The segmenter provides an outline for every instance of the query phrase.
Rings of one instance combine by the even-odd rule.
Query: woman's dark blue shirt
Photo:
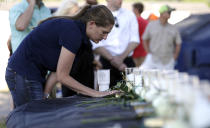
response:
[[[79,50],[82,43],[89,43],[89,39],[86,35],[86,26],[82,23],[83,22],[66,19],[60,19],[56,18],[58,19],[53,19],[46,21],[34,29],[22,42],[16,51],[11,57],[9,60],[8,67],[12,68],[15,71],[20,75],[24,77],[29,80],[33,80],[41,82],[45,82],[45,77],[48,70],[51,71],[55,72],[56,70],[57,65],[62,46],[69,50],[70,51],[75,54],[77,54],[78,50]]]

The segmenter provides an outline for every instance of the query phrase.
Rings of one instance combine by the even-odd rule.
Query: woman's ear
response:
[[[96,26],[95,21],[90,21],[88,22],[87,23],[87,28],[94,28],[92,27]]]
[[[95,25],[95,21],[89,21],[88,24],[91,25]]]

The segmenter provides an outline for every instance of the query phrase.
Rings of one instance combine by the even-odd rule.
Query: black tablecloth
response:
[[[79,96],[72,96],[72,97],[49,100],[32,101],[13,110],[9,116],[7,122],[7,128],[113,128],[138,128],[142,126],[142,119],[137,119],[136,114],[133,108],[128,105],[126,105],[119,101],[114,100],[113,103],[104,105],[111,102],[104,98],[94,98]]]

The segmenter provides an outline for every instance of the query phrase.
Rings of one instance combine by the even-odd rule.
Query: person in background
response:
[[[167,5],[162,5],[164,6],[161,6],[159,11],[160,13],[160,17],[159,19],[155,21],[151,21],[146,28],[146,29],[143,35],[144,46],[147,53],[148,53],[144,62],[141,67],[141,68],[158,69],[174,69],[175,61],[177,58],[179,54],[180,49],[181,39],[179,31],[172,25],[168,23],[168,19],[170,18],[171,12],[175,10],[175,9]]]
[[[12,52],[13,54],[24,38],[31,32],[33,28],[37,26],[38,23],[42,20],[51,16],[51,14],[50,10],[46,7],[42,1],[43,0],[22,0],[22,1],[11,8],[9,12],[9,17],[11,32],[11,44]]]
[[[157,16],[153,13],[152,13],[148,16],[147,21],[151,21],[158,20],[159,17]]]
[[[77,0],[63,0],[59,7],[55,13],[52,15],[59,16],[72,16],[76,14],[79,10],[79,6]]]
[[[93,5],[97,5],[98,4],[97,0],[86,0],[86,4]]]
[[[141,13],[142,13],[144,9],[144,5],[140,2],[136,3],[134,3],[132,7],[133,7],[133,11],[135,14],[137,18],[138,22],[139,34],[140,42],[141,42],[136,48],[134,51],[133,55],[132,55],[136,66],[139,67],[143,62],[147,53],[146,52],[143,46],[142,36],[146,27],[148,23],[149,22],[141,17]]]
[[[48,71],[56,72],[56,76],[53,78],[67,86],[71,89],[79,93],[87,96],[96,97],[101,97],[117,93],[119,92],[115,90],[113,91],[107,91],[101,92],[91,89],[80,83],[69,75],[72,69],[72,65],[77,58],[80,51],[84,44],[90,43],[90,39],[94,41],[95,43],[99,43],[102,39],[106,39],[108,34],[111,30],[114,24],[114,18],[110,10],[103,5],[100,5],[92,7],[87,5],[78,14],[73,17],[63,16],[59,17],[52,17],[47,19],[43,21],[23,40],[18,48],[14,54],[10,58],[7,67],[5,77],[9,88],[12,95],[13,100],[16,107],[24,104],[30,101],[35,100],[39,100],[43,99],[44,95],[42,86],[46,81],[45,77]]]
[[[12,50],[11,41],[11,35],[10,35],[8,40],[7,41],[7,45],[9,52],[9,58],[12,54]]]
[[[104,69],[110,69],[110,86],[113,86],[122,79],[122,75],[121,72],[125,70],[126,67],[135,67],[135,63],[133,62],[132,55],[133,50],[136,48],[140,41],[139,42],[138,24],[137,20],[133,12],[129,11],[125,9],[121,8],[122,2],[122,0],[106,0],[107,2],[107,7],[111,10],[113,15],[114,15],[115,20],[115,24],[112,30],[106,40],[102,40],[100,44],[91,43],[93,44],[93,48],[95,53],[100,55],[100,60]]]

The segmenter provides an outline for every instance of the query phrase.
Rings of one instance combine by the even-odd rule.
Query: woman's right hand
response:
[[[109,95],[113,95],[121,92],[118,90],[113,90],[111,91],[101,91],[103,92],[98,91],[94,97],[104,97]]]

